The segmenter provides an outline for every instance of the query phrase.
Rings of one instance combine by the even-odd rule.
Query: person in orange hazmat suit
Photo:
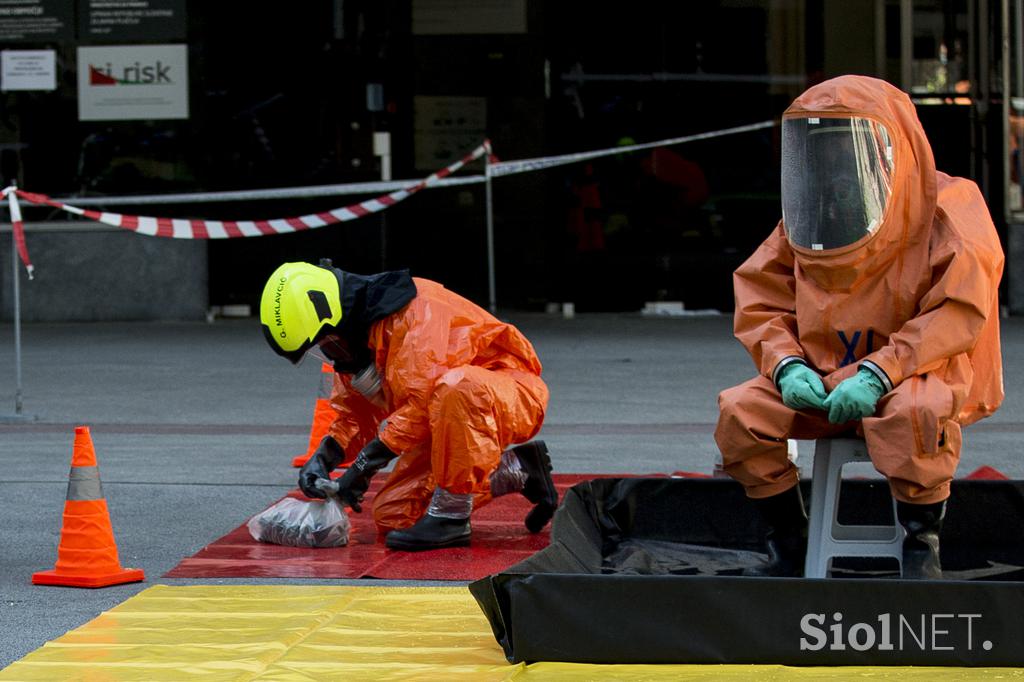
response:
[[[881,80],[847,75],[811,87],[785,111],[782,121],[782,221],[747,261],[734,272],[735,335],[751,354],[760,375],[719,395],[720,416],[715,435],[726,473],[742,484],[766,523],[768,563],[747,573],[766,575],[801,575],[805,558],[807,524],[795,466],[787,459],[787,439],[818,439],[854,431],[865,439],[873,465],[888,481],[905,534],[901,568],[905,578],[940,578],[939,535],[961,447],[961,428],[995,412],[1003,398],[997,292],[1003,266],[1002,248],[983,198],[974,182],[936,171],[930,146],[908,95]]]
[[[325,497],[317,486],[348,454],[356,457],[339,480],[339,498],[358,512],[372,477],[395,459],[393,469],[373,501],[373,517],[389,548],[411,551],[469,545],[471,512],[497,496],[518,491],[534,504],[525,521],[530,532],[538,532],[551,518],[558,501],[546,445],[541,441],[528,442],[541,428],[549,397],[540,362],[530,342],[515,328],[433,281],[411,277],[407,270],[363,276],[333,268],[328,260],[317,266],[307,263],[285,263],[268,278],[261,300],[261,323],[271,349],[296,364],[308,353],[335,367],[332,404],[338,415],[317,450],[300,470],[299,486],[308,497]]]

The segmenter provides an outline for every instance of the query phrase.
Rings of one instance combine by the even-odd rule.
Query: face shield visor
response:
[[[797,246],[819,251],[843,248],[879,230],[891,194],[894,165],[893,146],[889,133],[881,124],[865,118],[795,118],[782,120],[782,197],[783,219],[789,241]]]

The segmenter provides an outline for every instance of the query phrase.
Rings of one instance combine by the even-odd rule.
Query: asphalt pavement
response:
[[[0,325],[0,587],[0,669],[152,584],[300,583],[365,584],[361,581],[164,579],[160,576],[294,487],[296,475],[290,459],[305,450],[320,371],[316,362],[293,368],[266,348],[255,319],[219,320],[209,323],[26,324],[22,329],[23,412],[35,420],[14,422],[15,368],[12,325]],[[541,436],[548,442],[557,473],[623,473],[712,472],[717,453],[713,438],[718,391],[754,376],[754,365],[731,333],[731,316],[645,317],[638,314],[582,314],[568,320],[559,315],[508,313],[501,316],[523,329],[539,351],[552,400]],[[146,582],[92,590],[30,585],[32,572],[51,568],[55,562],[75,425],[89,425],[123,566],[144,568]],[[1013,478],[1024,478],[1019,442],[1024,429],[1024,318],[1003,319],[1006,402],[998,414],[966,430],[960,474],[988,464]],[[801,441],[799,462],[808,472],[813,444]],[[381,584],[436,584],[377,581]]]

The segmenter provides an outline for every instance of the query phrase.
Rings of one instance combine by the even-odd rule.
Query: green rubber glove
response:
[[[808,366],[800,362],[793,362],[783,368],[777,382],[784,404],[792,409],[797,410],[811,408],[824,410],[827,393],[820,376]]]
[[[855,375],[840,382],[824,401],[824,406],[827,410],[830,423],[838,424],[861,419],[874,414],[878,400],[884,395],[885,389],[880,379],[872,372],[862,368]]]

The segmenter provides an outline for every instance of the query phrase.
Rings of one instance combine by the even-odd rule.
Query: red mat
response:
[[[370,512],[373,498],[383,479],[379,476],[370,486],[362,514],[350,513],[352,528],[348,546],[339,548],[294,548],[261,543],[252,539],[245,524],[186,559],[164,576],[172,578],[270,577],[275,578],[367,578],[421,580],[473,580],[499,572],[549,545],[549,526],[537,534],[530,534],[522,523],[532,505],[519,494],[499,497],[472,515],[472,544],[468,547],[410,553],[388,550],[379,539]],[[582,481],[600,477],[592,474],[554,474],[554,480],[561,496],[566,489]],[[298,490],[290,495],[299,496]]]
[[[473,539],[470,547],[412,553],[388,550],[378,538],[369,508],[382,480],[379,476],[368,491],[363,514],[350,513],[352,528],[349,545],[341,548],[296,548],[260,543],[252,539],[245,524],[184,560],[163,576],[173,578],[365,578],[415,580],[473,580],[500,572],[549,545],[549,526],[537,534],[528,533],[522,521],[532,505],[520,495],[508,495],[497,499],[473,514]],[[566,489],[582,481],[609,476],[590,474],[555,474],[554,479],[561,496]],[[1006,479],[1001,472],[985,465],[964,477],[971,479]],[[676,472],[673,476],[704,477],[700,474]],[[297,490],[290,495],[300,496]]]

